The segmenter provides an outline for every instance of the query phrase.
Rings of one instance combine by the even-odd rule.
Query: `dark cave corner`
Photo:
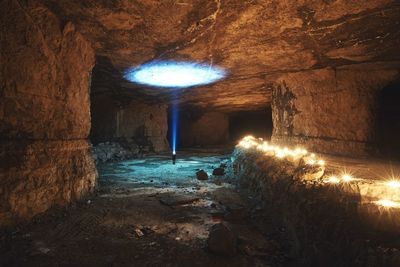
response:
[[[272,133],[272,112],[269,107],[265,110],[253,111],[228,111],[224,112],[191,108],[186,108],[179,111],[178,136],[178,146],[185,149],[192,148],[232,148],[244,136],[249,135],[253,135],[270,140]],[[169,114],[169,124],[173,123]],[[171,136],[170,131],[168,136]]]
[[[400,88],[400,79],[398,79],[385,87],[378,93],[378,112],[376,118],[376,143],[378,154],[382,158],[400,161]]]
[[[229,121],[229,130],[230,142],[235,145],[243,136],[252,135],[262,138],[266,140],[270,140],[271,138],[273,128],[272,119],[272,111],[270,107],[265,110],[257,111],[248,111],[238,112],[230,114]]]

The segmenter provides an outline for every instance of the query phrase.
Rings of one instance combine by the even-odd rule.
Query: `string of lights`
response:
[[[285,159],[291,161],[298,161],[311,166],[325,166],[326,161],[315,154],[310,152],[303,148],[297,147],[293,149],[272,144],[260,138],[256,138],[252,136],[246,136],[240,140],[236,147],[244,150],[255,149],[256,151],[263,152],[266,157],[274,157],[280,159]],[[400,180],[394,179],[384,181],[376,180],[368,180],[368,182],[384,188],[379,193],[378,199],[370,202],[381,207],[388,208],[400,208],[400,202],[394,199],[393,196],[400,198]],[[344,172],[342,174],[336,175],[333,174],[329,175],[324,175],[322,178],[322,182],[326,184],[339,185],[339,184],[352,183],[365,182],[365,179],[353,177],[351,174]]]

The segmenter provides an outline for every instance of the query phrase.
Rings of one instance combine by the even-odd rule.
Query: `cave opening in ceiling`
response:
[[[152,61],[137,67],[128,69],[124,75],[125,79],[135,83],[156,87],[173,88],[183,88],[195,86],[211,84],[220,80],[226,76],[226,71],[219,67],[201,63],[181,61]]]

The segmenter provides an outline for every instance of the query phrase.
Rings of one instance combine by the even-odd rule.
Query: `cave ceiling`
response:
[[[121,0],[117,1],[101,0],[44,0],[45,5],[64,21],[73,21],[82,34],[92,43],[98,57],[97,71],[93,80],[93,90],[99,93],[120,94],[122,99],[128,96],[137,96],[149,101],[168,101],[171,96],[166,89],[147,88],[135,85],[123,80],[121,74],[125,69],[155,59],[192,60],[215,64],[228,70],[229,76],[224,80],[215,84],[182,90],[180,102],[224,110],[257,109],[264,107],[271,101],[271,78],[286,73],[328,67],[368,62],[398,61],[400,57],[400,0],[302,0],[298,1],[282,0],[166,0],[162,1],[148,0]]]

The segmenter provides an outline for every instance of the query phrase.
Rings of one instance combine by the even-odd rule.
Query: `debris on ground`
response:
[[[50,252],[50,248],[47,247],[43,241],[37,241],[33,242],[33,249],[31,255],[31,256],[47,254]]]
[[[213,171],[213,175],[217,176],[221,176],[225,174],[225,169],[221,167],[217,167],[219,168],[215,168]]]
[[[189,157],[179,159],[183,167],[170,166],[170,158],[155,156],[142,159],[131,160],[120,163],[108,163],[100,167],[100,188],[91,199],[88,207],[88,199],[80,205],[65,210],[45,213],[34,223],[21,230],[5,236],[0,235],[0,266],[26,266],[26,261],[31,266],[56,266],[64,264],[70,266],[97,266],[102,264],[120,266],[130,265],[135,266],[230,266],[234,267],[249,266],[274,266],[278,252],[267,250],[268,246],[256,240],[255,236],[264,237],[258,229],[259,225],[265,226],[263,219],[259,224],[247,218],[241,221],[226,221],[226,214],[238,212],[235,207],[245,207],[245,210],[251,210],[247,203],[247,198],[241,196],[233,185],[227,184],[225,175],[210,177],[210,182],[197,180],[193,172],[202,170],[208,176],[214,169],[208,166],[217,166],[225,156]],[[222,186],[216,186],[216,181],[220,181]],[[41,242],[33,241],[39,236]],[[226,168],[225,172],[230,174],[230,169]]]
[[[207,172],[204,171],[204,170],[200,170],[196,172],[196,176],[198,180],[208,180],[208,176]]]
[[[137,228],[134,229],[136,230],[134,230],[137,237],[141,237],[145,235],[144,234],[141,229]]]

